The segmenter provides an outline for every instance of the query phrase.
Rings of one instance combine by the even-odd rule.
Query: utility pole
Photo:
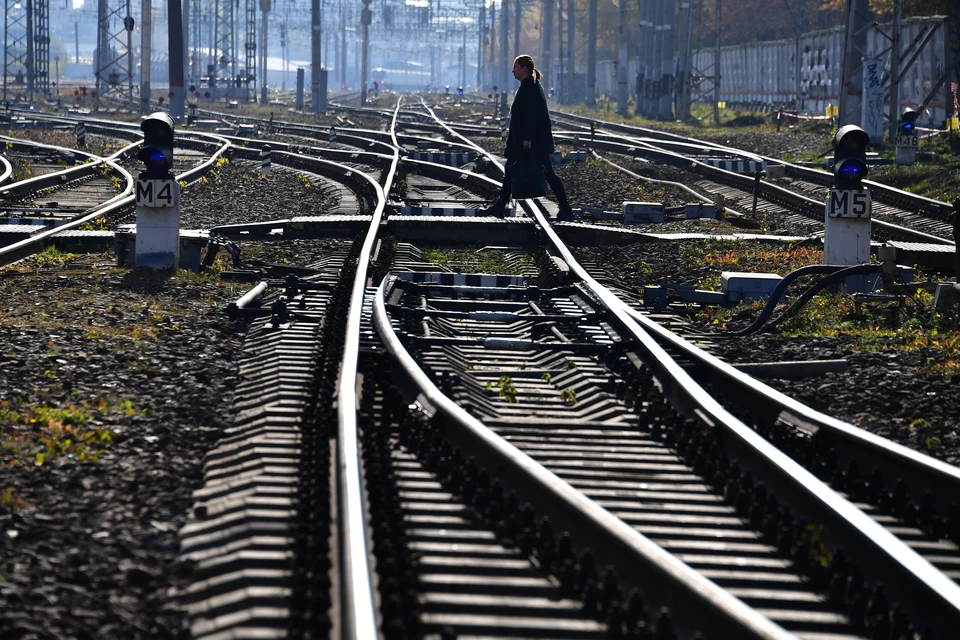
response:
[[[569,102],[573,102],[575,93],[574,71],[575,55],[575,0],[568,0],[568,65],[568,82],[569,90],[567,94]],[[621,0],[621,6],[624,1]]]
[[[894,13],[891,43],[890,68],[889,136],[891,144],[895,142],[899,121],[899,88],[900,78],[899,61],[901,36],[902,0],[894,0]]]
[[[676,7],[675,0],[662,0],[661,24],[663,33],[662,40],[662,47],[663,53],[661,77],[661,90],[659,100],[659,120],[673,120],[672,99],[675,62],[674,57],[674,32],[673,28],[676,14]]]
[[[500,86],[502,91],[506,91],[508,84],[508,57],[507,47],[509,19],[509,3],[505,0],[503,0],[501,7],[500,53]]]
[[[553,18],[554,0],[543,0],[543,20],[542,18],[543,29],[542,36],[543,40],[542,71],[544,75],[543,81],[547,83],[547,87],[555,86],[555,77],[552,72],[552,53],[551,49],[552,43]],[[549,95],[549,88],[546,93]]]
[[[588,106],[596,106],[596,82],[597,48],[598,8],[598,0],[590,0],[589,7],[588,46],[587,81],[587,91],[586,102]],[[626,1],[621,0],[621,5]]]
[[[621,0],[619,4],[618,21],[618,40],[617,44],[618,48],[617,73],[617,113],[624,116],[627,112],[627,45],[624,33],[626,9],[626,2]]]
[[[322,64],[321,59],[321,11],[320,0],[311,0],[311,113],[316,114],[320,112],[320,72]]]
[[[721,66],[720,62],[721,50],[721,18],[722,0],[716,0],[716,39],[714,69],[714,123],[720,125],[719,105],[720,101],[721,75]]]
[[[267,79],[268,67],[268,14],[271,8],[271,0],[260,0],[260,6],[262,14],[262,47],[261,58],[262,62],[261,69],[261,105],[268,105],[268,83]]]
[[[170,99],[170,116],[177,122],[183,121],[185,111],[184,96],[184,75],[183,42],[182,34],[183,30],[180,0],[168,0],[168,36],[169,88],[173,95]]]
[[[497,41],[497,32],[496,28],[497,22],[497,7],[496,3],[491,2],[491,19],[489,32],[490,42],[489,55],[490,83],[492,85],[499,85],[498,75],[495,71],[496,67]]]
[[[680,6],[679,29],[679,50],[680,58],[677,65],[679,72],[677,80],[677,100],[676,117],[681,120],[689,120],[690,114],[691,88],[690,84],[691,48],[691,0],[681,0]]]
[[[850,124],[860,125],[862,114],[863,68],[862,60],[866,54],[867,31],[870,26],[870,13],[868,0],[848,0],[848,11],[843,66],[843,76],[840,90],[839,123],[840,127]]]
[[[651,12],[653,43],[651,63],[648,67],[648,77],[650,81],[650,87],[648,111],[648,117],[656,120],[659,116],[659,104],[664,52],[663,47],[663,38],[662,13],[664,0],[653,0]]]
[[[487,31],[486,18],[486,8],[484,4],[481,4],[479,10],[479,17],[478,21],[479,27],[478,52],[478,61],[476,83],[477,90],[482,92],[484,84],[483,79],[484,42]]]
[[[372,12],[369,8],[371,0],[363,0],[364,7],[361,11],[362,41],[361,89],[360,100],[361,107],[365,105],[367,100],[368,64],[369,42],[369,26],[372,20]]]
[[[190,10],[191,12],[190,0],[182,0],[182,13],[183,33],[182,37],[184,54],[184,59],[189,61],[189,56],[191,40],[190,35]],[[186,64],[189,73],[184,74],[192,80],[192,66],[188,63]],[[168,29],[169,27],[169,17],[168,19]],[[200,2],[198,0],[193,1]]]
[[[521,55],[520,46],[521,21],[522,13],[520,0],[515,0],[514,11],[515,15],[514,16],[515,29],[514,38],[514,57]]]
[[[151,52],[152,14],[151,0],[142,0],[141,9],[142,13],[141,24],[141,75],[140,98],[140,114],[146,116],[151,112],[150,108]]]
[[[559,0],[557,11],[557,58],[556,89],[557,99],[558,103],[563,104],[568,100],[565,90],[564,83],[560,81],[564,65],[563,44],[564,38],[563,19],[562,0]]]

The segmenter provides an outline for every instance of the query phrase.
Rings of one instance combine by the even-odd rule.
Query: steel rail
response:
[[[51,238],[62,232],[75,229],[85,223],[93,221],[97,217],[120,211],[124,207],[134,204],[135,198],[132,194],[105,206],[99,206],[69,222],[56,228],[47,230],[27,239],[0,248],[0,266],[4,266],[25,258],[42,249],[46,242]],[[227,140],[220,138],[221,146],[211,156],[207,161],[175,177],[178,181],[183,180],[188,182],[205,173],[214,166],[215,162],[231,148],[232,144]],[[208,136],[212,139],[217,139],[217,136]]]
[[[615,516],[500,436],[441,392],[404,348],[393,328],[385,307],[384,296],[387,278],[378,287],[373,304],[374,325],[389,354],[397,364],[395,372],[404,376],[407,387],[425,412],[432,417],[442,416],[448,435],[494,474],[510,480],[509,484],[559,526],[572,532],[580,542],[589,541],[591,551],[598,561],[615,567],[623,580],[640,588],[645,599],[659,606],[669,606],[676,620],[680,620],[693,631],[709,632],[710,638],[795,638],[791,634],[707,579],[619,518]]]
[[[139,143],[126,146],[110,156],[104,157],[82,151],[41,143],[36,143],[6,136],[0,136],[0,140],[29,149],[33,148],[50,149],[65,154],[81,155],[88,158],[89,162],[39,176],[6,184],[0,187],[0,197],[9,194],[18,195],[32,192],[47,188],[63,186],[65,182],[81,179],[94,174],[103,165],[107,165],[111,171],[119,173],[125,180],[126,184],[121,194],[126,195],[133,190],[133,178],[126,170],[116,163],[117,159],[127,156],[137,147]]]
[[[719,168],[665,149],[661,149],[650,143],[629,139],[630,143],[602,140],[593,142],[596,146],[605,147],[610,151],[627,155],[646,154],[657,156],[675,166],[688,169],[694,169],[712,179],[719,179],[751,192],[755,185],[754,178]],[[784,187],[768,182],[760,182],[761,196],[776,202],[788,202],[805,212],[814,210],[823,211],[824,202],[794,192]],[[954,243],[947,239],[872,218],[871,226],[890,235],[933,244],[953,245]],[[811,219],[818,219],[818,216],[810,215]]]
[[[843,421],[817,411],[741,371],[676,334],[633,308],[626,306],[627,313],[659,342],[667,348],[676,349],[682,357],[695,365],[699,379],[722,384],[750,398],[751,413],[773,420],[778,419],[809,431],[824,430],[837,438],[848,447],[845,451],[866,470],[876,467],[886,471],[896,469],[918,502],[928,490],[941,513],[946,515],[960,494],[960,468],[913,450]]]
[[[908,546],[729,412],[684,370],[629,313],[629,307],[612,292],[598,283],[585,271],[546,220],[541,211],[526,201],[531,213],[571,271],[609,308],[635,341],[644,356],[643,361],[654,370],[655,377],[676,409],[712,428],[722,430],[721,441],[733,458],[743,461],[753,472],[754,477],[775,488],[780,497],[790,502],[795,511],[809,516],[809,521],[826,524],[829,537],[841,543],[846,552],[857,559],[864,575],[883,581],[914,614],[914,620],[935,620],[939,629],[949,629],[952,622],[960,620],[960,587]]]
[[[4,156],[0,154],[0,166],[2,166],[2,172],[0,172],[0,185],[5,184],[12,179],[13,169],[12,163]]]
[[[665,139],[677,141],[693,141],[726,152],[741,152],[730,147],[707,141],[703,141],[681,135],[639,127],[593,119],[580,115],[555,112],[559,116],[576,122],[589,124],[591,122],[608,129],[629,133],[638,131],[653,138]],[[910,202],[915,206],[936,209],[942,214],[952,212],[952,205],[948,203],[905,192],[888,185],[869,180],[864,180],[864,184],[868,186],[881,202],[888,197],[891,201]],[[791,172],[816,180],[833,179],[833,175],[825,171],[801,166],[785,161],[757,154],[756,156],[769,163],[784,165]]]
[[[580,265],[545,217],[538,202],[526,199],[522,205],[535,219],[555,251],[587,288],[611,313],[611,319],[631,337],[645,364],[650,367],[664,394],[677,410],[718,432],[722,446],[752,472],[754,478],[764,482],[797,513],[802,514],[810,521],[826,525],[829,537],[855,559],[864,575],[871,579],[883,581],[918,621],[932,622],[942,633],[960,621],[960,587],[912,549],[729,412],[688,374],[632,316],[628,305],[611,291],[601,285]],[[481,152],[502,168],[489,153],[474,145]]]
[[[399,158],[399,151],[395,149],[390,169],[384,179],[384,188],[368,177],[378,194],[378,202],[361,248],[356,268],[347,317],[345,341],[337,396],[338,428],[337,467],[341,482],[339,487],[344,569],[343,638],[372,639],[378,638],[373,579],[370,563],[369,537],[358,432],[358,396],[357,381],[361,323],[363,314],[368,266],[386,204],[385,192],[390,188]],[[399,97],[395,108],[398,112],[401,101]]]

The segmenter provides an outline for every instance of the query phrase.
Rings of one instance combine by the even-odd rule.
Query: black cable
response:
[[[767,303],[760,315],[754,321],[751,325],[738,331],[724,333],[719,335],[734,336],[747,335],[758,331],[761,327],[772,314],[787,288],[798,278],[809,275],[833,274],[844,267],[833,265],[809,265],[798,269],[786,275],[777,285],[771,293]]]
[[[824,288],[851,276],[879,273],[882,265],[875,263],[848,267],[836,272],[821,279],[803,293],[800,298],[787,309],[776,319],[761,329],[762,333],[770,331],[801,309],[805,304]]]
[[[783,278],[771,294],[765,307],[761,314],[747,327],[738,331],[724,333],[719,335],[735,337],[748,335],[759,332],[768,332],[801,309],[811,298],[827,286],[851,276],[875,273],[880,272],[881,264],[862,264],[849,267],[833,265],[812,265],[795,270]],[[788,286],[797,279],[804,275],[826,274],[803,293],[800,298],[772,322],[764,327],[766,321],[772,314]]]

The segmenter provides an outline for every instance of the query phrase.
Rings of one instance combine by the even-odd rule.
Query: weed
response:
[[[12,487],[8,487],[5,491],[0,492],[0,507],[4,507],[10,510],[22,509],[30,507],[34,505],[23,500],[19,497],[14,495],[14,491]],[[2,575],[0,575],[0,581],[2,581]]]
[[[305,175],[301,173],[297,173],[296,176],[297,181],[306,188],[310,188],[312,186],[310,180]]]
[[[114,436],[112,430],[97,424],[97,418],[111,412],[110,406],[103,398],[95,404],[84,402],[80,405],[68,404],[64,407],[52,407],[48,405],[12,404],[8,401],[0,402],[0,460],[11,466],[31,460],[37,467],[56,457],[71,455],[81,462],[96,462]],[[133,413],[132,404],[128,401],[115,409],[129,416]]]
[[[550,384],[552,380],[552,376],[549,372],[545,372],[541,375],[541,379],[547,383]]]
[[[103,216],[99,216],[93,220],[82,224],[79,226],[79,230],[88,231],[105,231],[109,230],[107,219]]]
[[[564,404],[571,405],[575,405],[577,402],[577,398],[576,393],[572,390],[568,389],[564,389],[560,391],[560,397]]]
[[[46,247],[43,251],[37,254],[33,258],[38,270],[45,267],[63,266],[68,262],[75,259],[75,255],[71,253],[64,253],[54,246],[52,245]]]
[[[563,367],[565,371],[569,371],[577,368],[577,363],[569,359],[564,361],[563,366]]]
[[[221,157],[217,159],[215,165],[217,168],[221,168],[229,164],[229,158],[223,157],[221,155]]]
[[[509,403],[513,404],[518,403],[517,394],[518,392],[513,382],[512,377],[505,375],[501,375],[496,385],[499,389],[498,396],[504,398]]]

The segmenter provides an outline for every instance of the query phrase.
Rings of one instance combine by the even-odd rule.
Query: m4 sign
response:
[[[138,179],[135,184],[136,206],[159,208],[172,208],[179,204],[179,186],[173,180],[151,179]]]
[[[832,189],[827,199],[827,217],[864,218],[870,218],[872,203],[870,194],[868,190],[846,190]]]

